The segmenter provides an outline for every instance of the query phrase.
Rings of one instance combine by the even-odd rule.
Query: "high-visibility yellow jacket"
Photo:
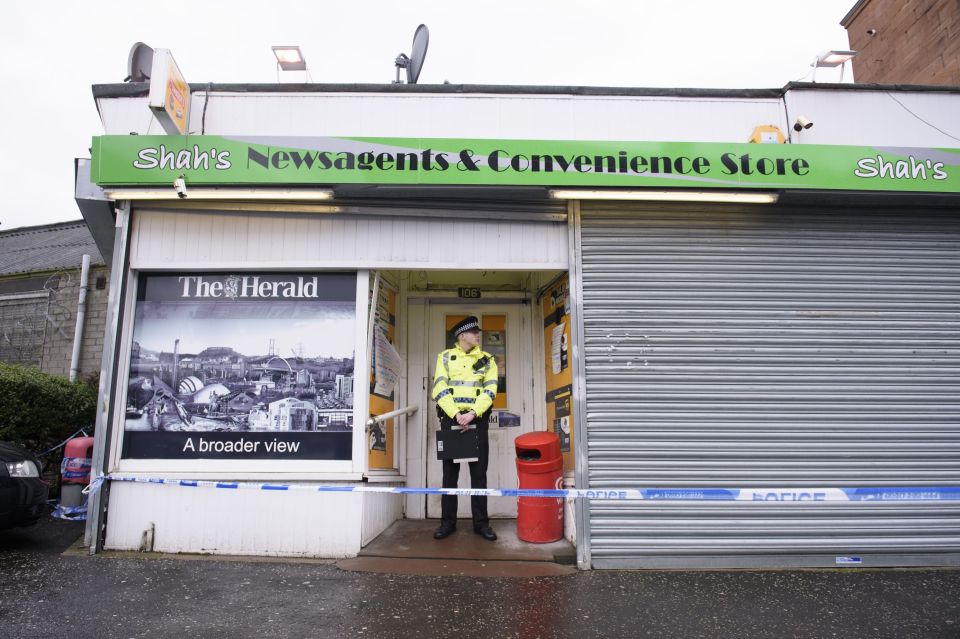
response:
[[[477,347],[465,353],[458,345],[439,353],[436,364],[433,387],[431,395],[445,414],[452,418],[462,410],[473,410],[478,417],[490,409],[496,396],[498,381],[498,368],[493,356]]]

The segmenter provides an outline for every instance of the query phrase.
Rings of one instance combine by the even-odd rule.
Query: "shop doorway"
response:
[[[405,361],[405,383],[397,398],[397,405],[415,404],[420,409],[400,422],[399,472],[406,486],[439,488],[442,484],[442,464],[436,460],[436,434],[439,424],[431,391],[438,353],[453,343],[447,330],[466,315],[478,316],[483,328],[481,347],[498,357],[499,368],[504,375],[495,406],[496,420],[489,433],[491,453],[487,477],[490,488],[516,488],[517,484],[514,440],[522,433],[549,429],[560,434],[564,465],[573,486],[571,359],[568,349],[571,328],[569,292],[565,271],[460,271],[384,272],[384,280],[396,285],[398,296],[396,308],[398,349]],[[474,534],[457,534],[439,544],[432,535],[440,515],[440,496],[410,493],[404,499],[402,517],[382,516],[371,499],[371,521],[378,516],[385,527],[367,543],[361,555],[373,558],[431,558],[443,561],[470,557],[478,561],[534,561],[546,551],[547,558],[568,557],[572,561],[576,533],[572,508],[567,505],[565,539],[551,544],[532,546],[520,540],[516,530],[517,497],[490,498],[487,504],[500,540],[492,545]],[[470,520],[469,498],[459,499],[458,518]],[[461,467],[458,487],[469,488],[469,469]]]
[[[428,387],[434,375],[437,353],[454,344],[448,330],[457,322],[469,315],[479,317],[483,329],[481,347],[496,357],[500,376],[497,397],[492,410],[489,435],[490,457],[487,479],[489,487],[514,488],[518,485],[515,467],[514,439],[522,433],[533,430],[532,339],[523,312],[529,313],[529,305],[516,304],[467,304],[431,305],[427,315],[426,360],[428,364]],[[436,460],[436,432],[440,425],[433,401],[426,412],[427,455],[426,466],[427,485],[439,487],[442,481],[442,463]],[[516,517],[517,502],[515,498],[495,497],[489,499],[489,514],[496,518]],[[428,495],[425,516],[432,518],[440,518],[440,496]],[[470,518],[470,499],[460,498],[458,517]],[[469,488],[469,473],[467,468],[461,467],[459,487]]]

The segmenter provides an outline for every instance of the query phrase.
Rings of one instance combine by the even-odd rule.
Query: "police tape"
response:
[[[87,519],[87,505],[84,503],[83,505],[71,507],[58,504],[51,513],[52,517],[59,519],[74,521],[82,521]]]
[[[113,475],[99,476],[85,489],[85,493],[98,491],[104,481],[137,483],[194,488],[208,488],[228,490],[301,491],[320,493],[381,493],[407,495],[438,495],[508,497],[538,497],[542,498],[635,501],[740,501],[763,502],[855,502],[878,501],[960,501],[960,486],[944,487],[875,487],[841,488],[662,488],[636,489],[604,488],[580,489],[509,489],[428,488],[374,485],[319,485],[307,483],[273,483],[175,479]]]
[[[68,457],[65,456],[62,460],[61,465],[61,475],[62,479],[77,479],[86,480],[91,472],[92,463],[92,459],[88,458]],[[83,483],[81,482],[68,482],[71,483]]]

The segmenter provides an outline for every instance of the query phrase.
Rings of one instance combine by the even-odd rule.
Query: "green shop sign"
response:
[[[413,138],[371,138],[204,136],[102,136],[93,139],[92,180],[101,186],[168,185],[181,175],[188,185],[325,185],[348,184],[470,185],[657,188],[815,189],[960,193],[960,149],[723,143],[568,141]]]

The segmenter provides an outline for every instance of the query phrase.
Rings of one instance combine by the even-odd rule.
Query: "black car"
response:
[[[49,490],[48,484],[40,478],[41,465],[35,457],[24,449],[6,442],[0,442],[0,529],[32,525],[45,513]]]

